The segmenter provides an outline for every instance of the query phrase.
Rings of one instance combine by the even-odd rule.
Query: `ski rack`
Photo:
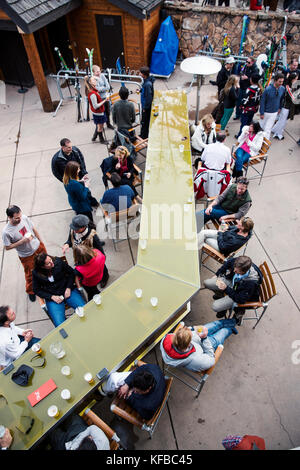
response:
[[[72,100],[76,97],[72,95],[71,88],[70,91],[70,96],[66,97],[63,95],[63,91],[61,87],[61,80],[70,80],[75,82],[76,79],[80,80],[84,80],[87,75],[86,71],[79,71],[77,72],[73,69],[65,70],[67,69],[60,69],[57,74],[50,74],[49,77],[55,79],[60,100],[52,116],[55,117],[58,111],[64,100]],[[101,72],[107,77],[109,83],[112,82],[120,83],[123,82],[137,85],[141,90],[143,80],[141,76],[136,75],[120,74],[111,73],[109,68],[108,71]]]
[[[221,53],[205,51],[203,50],[198,50],[196,55],[205,55],[214,57],[221,60],[225,60],[228,58],[228,54],[227,56]],[[234,57],[232,58],[239,60],[240,62],[244,61],[245,63],[249,55],[243,56],[241,56],[230,54],[230,57]]]

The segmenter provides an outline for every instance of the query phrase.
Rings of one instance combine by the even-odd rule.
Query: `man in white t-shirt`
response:
[[[8,306],[0,306],[0,367],[5,367],[18,358],[35,342],[39,341],[39,339],[33,337],[33,332],[30,328],[25,330],[18,327],[14,324],[16,317],[16,315],[12,308]],[[20,336],[24,337],[24,341],[21,341]]]
[[[2,232],[2,239],[6,250],[16,249],[20,260],[24,268],[26,285],[26,291],[31,301],[35,301],[36,298],[33,291],[32,284],[32,271],[34,267],[34,259],[36,255],[42,252],[47,252],[39,234],[30,220],[26,215],[22,214],[21,210],[18,206],[12,205],[7,208],[6,213],[8,217],[8,222]]]
[[[218,132],[216,135],[216,142],[208,145],[204,150],[201,156],[201,160],[198,165],[198,170],[201,166],[208,169],[217,171],[224,170],[230,171],[231,157],[231,152],[229,148],[223,143],[226,138],[225,132]]]

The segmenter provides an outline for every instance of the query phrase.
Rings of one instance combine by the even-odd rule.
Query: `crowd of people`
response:
[[[249,57],[239,76],[231,74],[235,59],[228,57],[217,77],[219,104],[212,114],[205,115],[191,136],[191,147],[199,153],[195,161],[196,172],[204,170],[228,172],[234,180],[205,209],[196,212],[199,251],[206,243],[227,258],[213,278],[204,280],[204,286],[213,292],[212,310],[216,313],[217,319],[205,325],[188,327],[183,325],[174,333],[167,334],[162,340],[160,346],[163,362],[174,367],[184,367],[193,371],[203,371],[214,365],[216,349],[232,334],[237,334],[245,311],[239,304],[258,300],[262,274],[254,262],[247,255],[229,257],[252,239],[254,222],[247,214],[253,202],[248,189],[249,181],[243,174],[243,165],[260,151],[264,137],[282,140],[287,119],[292,118],[295,111],[295,98],[292,86],[299,77],[299,62],[293,57],[286,75],[277,72],[272,83],[262,92],[259,83],[259,74],[253,57]],[[90,182],[83,154],[68,138],[63,138],[51,162],[52,173],[64,186],[69,203],[75,214],[70,224],[68,237],[62,248],[62,257],[49,254],[34,224],[17,205],[10,205],[6,211],[8,221],[2,232],[3,243],[6,250],[16,249],[25,274],[26,292],[33,303],[37,296],[45,302],[48,314],[55,327],[65,321],[65,304],[75,309],[85,305],[86,300],[82,293],[84,288],[88,302],[106,286],[109,276],[104,247],[105,243],[99,239],[93,220],[93,209],[102,205],[109,212],[128,208],[141,199],[133,183],[135,171],[132,158],[125,146],[118,146],[102,167],[104,184],[110,181],[113,187],[105,190],[100,202],[93,196],[89,188]],[[125,373],[113,373],[98,391],[105,396],[115,393],[121,397],[146,420],[151,418],[162,401],[165,390],[164,374],[157,365],[147,364]],[[129,92],[123,85],[119,91],[120,99],[110,108],[108,94],[111,87],[99,67],[93,66],[93,76],[86,78],[86,88],[95,126],[92,141],[105,142],[103,127],[129,131],[135,123],[135,106],[128,100]],[[38,341],[31,329],[21,329],[15,325],[16,314],[10,306],[0,306],[0,367],[5,368]],[[53,448],[70,449],[108,449],[108,444],[105,436],[76,418],[66,430],[58,429],[51,436]],[[141,120],[141,138],[148,137],[154,80],[147,67],[141,67],[143,82],[141,94],[142,115]],[[226,127],[235,109],[240,123],[234,161],[230,149],[226,145]],[[204,227],[211,219],[227,226],[214,230]],[[73,252],[74,267],[70,266],[63,257],[70,248]],[[226,318],[227,311],[234,309],[234,314],[231,319]],[[260,121],[253,120],[259,109]],[[220,122],[221,130],[216,132],[216,126]],[[110,113],[115,127],[110,124]]]

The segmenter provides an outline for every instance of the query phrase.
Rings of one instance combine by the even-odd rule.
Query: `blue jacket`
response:
[[[75,212],[80,213],[85,212],[89,212],[92,210],[90,202],[90,190],[82,183],[76,180],[70,179],[68,185],[65,185],[66,192],[68,193],[68,200],[70,205]]]
[[[136,411],[137,411],[142,418],[147,420],[151,419],[157,409],[161,404],[163,400],[164,395],[166,386],[164,376],[161,370],[157,365],[153,364],[146,364],[141,366],[136,369],[126,378],[125,383],[131,388],[134,377],[138,370],[144,369],[153,375],[155,379],[155,384],[148,394],[142,394],[132,393],[130,397],[126,400],[131,407]]]
[[[260,115],[264,115],[264,113],[275,113],[279,111],[277,110],[282,109],[285,92],[285,86],[280,86],[277,90],[272,83],[265,90],[262,95],[260,103]]]
[[[141,101],[142,109],[147,109],[151,108],[153,97],[154,92],[153,88],[153,84],[155,80],[156,79],[152,76],[147,77],[149,78],[144,79],[144,82],[142,86],[141,93]]]

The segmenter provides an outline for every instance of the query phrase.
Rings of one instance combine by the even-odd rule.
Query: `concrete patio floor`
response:
[[[300,291],[299,206],[300,148],[296,143],[300,136],[300,115],[287,122],[284,142],[273,140],[263,180],[259,186],[257,179],[250,182],[249,189],[253,202],[249,215],[254,219],[255,233],[248,245],[246,252],[257,265],[267,260],[273,275],[278,293],[271,301],[264,318],[254,331],[250,322],[246,322],[239,329],[239,335],[228,338],[221,359],[197,400],[193,391],[174,380],[169,401],[152,440],[142,431],[134,430],[138,438],[135,449],[168,450],[197,450],[222,449],[222,439],[228,434],[255,434],[265,438],[267,449],[280,450],[290,449],[300,445],[300,380],[300,354],[296,354],[295,345],[300,350]],[[50,254],[60,256],[62,244],[67,240],[69,224],[74,214],[70,208],[64,188],[52,175],[50,165],[53,154],[58,150],[60,138],[67,137],[83,152],[91,181],[91,191],[99,200],[104,191],[99,165],[107,155],[106,145],[90,142],[94,127],[92,122],[76,123],[76,106],[73,100],[66,100],[54,118],[51,113],[43,113],[36,87],[23,94],[18,94],[18,87],[7,86],[7,105],[0,105],[0,160],[2,176],[0,184],[0,229],[6,225],[5,210],[9,204],[19,205],[24,213],[31,217]],[[23,269],[14,250],[6,252],[1,244],[1,271],[0,304],[10,304],[17,313],[16,323],[33,329],[36,336],[43,337],[54,327],[36,302],[31,304],[26,295]],[[126,242],[120,245],[116,253],[111,241],[107,239],[105,249],[111,283],[133,266]],[[186,324],[206,323],[215,319],[211,306],[212,298],[208,290],[202,290],[191,300],[192,311],[185,319]],[[177,67],[169,80],[156,79],[155,89],[189,88],[189,77]],[[201,114],[211,110],[216,103],[216,88],[208,84],[208,77],[201,89]],[[95,406],[99,414],[109,423],[114,419],[109,410],[110,400],[106,398]],[[226,141],[229,148],[234,142],[239,123],[231,120],[228,126],[229,136]],[[188,97],[191,123],[195,117],[196,88],[192,87]],[[160,351],[157,346],[144,360],[161,364]],[[48,78],[53,101],[58,99],[55,82]],[[204,267],[201,273],[201,281],[211,275]],[[144,159],[139,156],[136,163],[144,169]],[[137,241],[132,241],[133,250],[136,257]],[[114,134],[109,129],[106,134],[110,140]],[[217,265],[210,260],[211,268],[217,269]],[[72,263],[70,251],[66,257]],[[118,91],[119,85],[114,84],[114,90]]]

